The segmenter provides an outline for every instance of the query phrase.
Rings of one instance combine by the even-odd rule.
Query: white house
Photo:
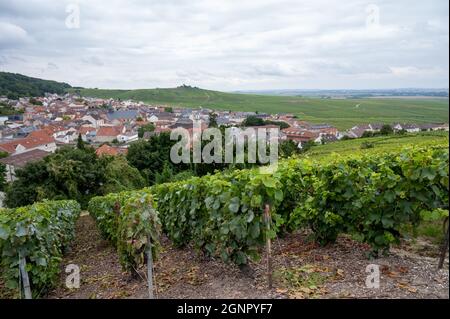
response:
[[[120,134],[117,136],[117,140],[122,143],[130,143],[138,140],[138,133],[136,132],[126,132],[122,134]]]
[[[420,126],[419,126],[415,124],[402,124],[398,123],[393,126],[393,129],[397,131],[404,130],[410,133],[415,132],[420,132],[421,130]]]
[[[98,128],[103,125],[104,125],[104,120],[97,116],[93,115],[86,115],[81,118],[82,120],[90,122],[93,126],[93,127]]]
[[[69,128],[69,129],[56,132],[53,135],[56,141],[67,144],[73,142],[77,139],[78,135],[77,134],[77,130],[74,128]]]

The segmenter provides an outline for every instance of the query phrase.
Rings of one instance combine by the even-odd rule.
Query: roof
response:
[[[45,130],[37,130],[39,131],[34,131],[29,134],[26,138],[18,139],[11,141],[6,143],[0,144],[0,149],[9,153],[14,153],[18,145],[21,145],[27,149],[38,147],[38,146],[53,143],[55,142],[54,138]]]
[[[368,130],[369,129],[358,127],[356,127],[348,131],[348,134],[352,135],[352,136],[360,138],[358,137],[361,137],[364,133],[364,132]]]
[[[156,134],[158,133],[169,132],[171,132],[171,129],[169,128],[164,128],[158,127],[152,132]]]
[[[149,114],[149,117],[154,116],[156,116],[160,122],[162,120],[172,121],[176,118],[174,114],[172,113],[165,112],[162,112],[158,113],[153,113]]]
[[[31,147],[35,147],[39,145],[48,144],[54,142],[54,138],[50,135],[44,130],[37,130],[39,131],[34,131],[29,134],[26,139],[26,144],[30,146]]]
[[[297,137],[303,139],[311,139],[316,138],[320,135],[318,133],[304,130],[299,128],[290,127],[282,130],[283,133],[290,137]]]
[[[82,135],[88,134],[87,133],[92,131],[96,131],[96,129],[92,127],[80,127],[79,129],[79,133]]]
[[[135,110],[121,110],[117,111],[108,113],[107,114],[108,119],[112,120],[115,119],[134,119],[138,116],[138,112]]]
[[[99,136],[117,136],[122,133],[123,127],[124,126],[103,126],[99,128],[96,135]]]
[[[334,128],[334,127],[328,124],[313,124],[315,125],[311,125],[310,128],[313,129],[321,129]]]
[[[248,126],[247,128],[260,129],[272,129],[272,128],[276,129],[280,129],[280,126],[276,125],[274,125],[270,124],[270,125],[252,126]]]
[[[27,152],[23,153],[22,153],[4,158],[0,159],[0,162],[4,164],[10,165],[16,167],[23,167],[28,163],[30,162],[39,160],[45,157],[51,153],[38,149]]]
[[[105,144],[101,146],[96,150],[96,155],[99,156],[109,155],[110,156],[115,156],[121,154],[126,154],[128,150],[124,148],[122,148],[112,147],[106,144]]]

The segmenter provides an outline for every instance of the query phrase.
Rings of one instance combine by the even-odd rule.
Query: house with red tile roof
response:
[[[108,144],[103,144],[103,145],[99,147],[96,151],[96,154],[98,157],[103,156],[113,156],[122,155],[120,154],[126,155],[128,150],[125,148],[121,148],[109,146]]]
[[[320,135],[319,133],[315,132],[308,131],[303,129],[292,127],[284,129],[282,131],[286,136],[287,139],[296,142],[305,142],[313,140],[316,140]]]
[[[56,145],[55,140],[46,130],[38,130],[30,133],[27,137],[10,141],[0,144],[0,150],[6,152],[11,155],[18,154],[38,149],[48,152],[53,152],[57,149]]]
[[[40,160],[49,155],[51,153],[38,149],[37,149],[26,152],[0,159],[0,163],[3,163],[6,167],[5,178],[6,176],[6,181],[11,182],[16,179],[15,174],[16,170],[24,167],[28,163]]]
[[[125,132],[125,127],[123,126],[101,126],[97,131],[96,138],[95,136],[95,141],[98,143],[112,142],[114,139],[118,139],[118,136]]]

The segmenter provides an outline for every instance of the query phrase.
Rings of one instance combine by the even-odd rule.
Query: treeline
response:
[[[241,126],[248,127],[255,126],[274,125],[279,126],[281,130],[287,128],[291,127],[287,123],[283,121],[279,121],[265,120],[256,116],[248,116],[244,121]]]
[[[42,96],[46,93],[54,93],[61,94],[65,93],[67,89],[71,88],[70,84],[48,80],[44,80],[30,77],[19,74],[10,73],[6,72],[0,72],[0,96],[6,96],[10,99],[18,99],[19,97]]]
[[[0,102],[0,116],[7,116],[19,114],[24,112],[23,109],[19,109],[17,110],[12,107],[6,103],[2,102]]]

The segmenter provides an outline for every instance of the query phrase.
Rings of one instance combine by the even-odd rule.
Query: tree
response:
[[[242,125],[247,127],[252,126],[261,126],[265,125],[264,120],[258,117],[254,116],[249,116],[243,121]]]
[[[77,140],[77,148],[80,149],[84,149],[85,145],[85,143],[82,138],[81,134],[79,134]]]
[[[218,127],[217,120],[217,114],[213,112],[213,113],[210,114],[209,119],[209,127]]]
[[[0,163],[0,191],[4,191],[6,185],[6,166],[2,163]]]
[[[314,141],[313,140],[309,140],[309,141],[304,142],[303,141],[301,147],[302,145],[301,151],[302,153],[307,151],[312,147],[316,145]]]
[[[140,189],[145,186],[145,179],[141,175],[138,170],[134,167],[130,166],[125,157],[121,156],[117,156],[113,157],[104,156],[99,160],[105,162],[105,183],[102,188],[102,194],[114,193],[123,191]]]
[[[45,199],[72,199],[76,200],[85,208],[91,196],[102,195],[101,187],[105,182],[105,167],[103,163],[99,161],[93,148],[89,147],[82,149],[70,147],[63,147],[54,153],[39,161],[29,163],[24,167],[16,171],[16,180],[7,188],[5,202],[8,207],[24,206]]]
[[[6,95],[8,99],[13,100],[17,100],[19,99],[19,95],[17,93],[9,92],[10,93],[6,93],[8,94]]]
[[[279,145],[279,155],[282,157],[289,157],[295,154],[297,154],[301,152],[301,151],[298,147],[297,143],[291,140],[286,140],[288,141],[284,141],[280,144]]]
[[[386,124],[384,125],[383,125],[380,131],[380,134],[383,135],[388,135],[393,133],[393,129],[390,125]]]
[[[163,169],[161,173],[156,173],[155,178],[155,184],[159,184],[172,181],[173,176],[173,172],[170,165],[166,162],[167,163],[164,163]]]
[[[162,171],[165,163],[168,163],[174,172],[177,173],[187,168],[187,165],[183,164],[173,164],[170,159],[170,151],[172,147],[176,142],[170,139],[170,133],[161,133],[161,134],[153,136],[148,140],[140,140],[129,145],[127,159],[131,165],[138,169],[146,180],[149,185],[154,184],[156,174]]]
[[[149,123],[138,128],[138,137],[141,138],[143,137],[145,132],[153,132],[155,130],[155,126],[153,124]]]
[[[375,136],[373,135],[375,134],[371,131],[364,131],[362,135],[360,136],[363,138],[367,138]]]
[[[169,113],[173,113],[173,108],[171,107],[167,107],[166,106],[165,111]]]
[[[53,195],[55,193],[51,186],[47,185],[48,189],[42,191],[42,186],[48,181],[49,177],[46,167],[46,163],[43,159],[39,161],[31,162],[21,169],[15,171],[16,180],[11,183],[5,190],[5,198],[4,202],[7,207],[16,207],[29,205],[37,201],[51,197],[45,195],[50,193]]]
[[[265,123],[263,124],[268,125],[275,125],[280,127],[280,129],[285,129],[290,127],[291,126],[287,123],[283,121],[274,121],[268,120],[263,122]]]
[[[39,101],[32,97],[32,98],[29,99],[29,103],[35,105],[41,106],[44,104],[40,101]]]

